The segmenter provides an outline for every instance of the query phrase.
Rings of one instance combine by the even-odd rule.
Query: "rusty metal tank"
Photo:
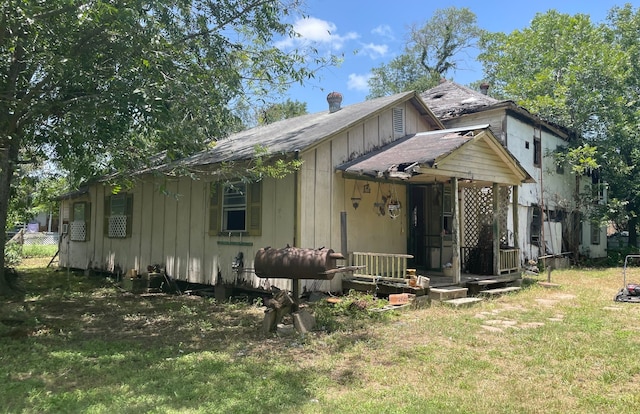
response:
[[[289,247],[278,249],[267,247],[259,250],[255,255],[254,270],[257,276],[263,278],[313,279],[331,280],[336,273],[341,273],[341,269],[336,268],[336,260],[344,259],[343,255],[335,252],[331,249],[307,249],[303,248]]]

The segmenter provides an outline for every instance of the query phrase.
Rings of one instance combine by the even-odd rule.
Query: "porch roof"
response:
[[[394,178],[417,181],[419,175],[438,176],[447,179],[451,177],[514,184],[525,182],[535,182],[532,178],[507,149],[502,146],[491,132],[488,124],[419,133],[407,136],[370,153],[338,166],[336,169],[348,175],[367,176],[374,178]]]

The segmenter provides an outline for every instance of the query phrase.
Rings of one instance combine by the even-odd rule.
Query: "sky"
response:
[[[388,62],[402,52],[410,25],[421,27],[432,15],[435,10],[453,6],[459,8],[466,7],[476,14],[479,27],[488,31],[508,33],[528,27],[537,13],[544,13],[552,9],[569,14],[588,14],[595,23],[604,22],[611,8],[629,3],[635,8],[640,7],[640,0],[527,0],[450,0],[445,2],[409,0],[306,0],[303,7],[306,18],[295,17],[292,22],[301,37],[293,41],[288,40],[278,45],[283,48],[298,46],[297,42],[305,42],[314,46],[322,54],[343,55],[343,61],[340,66],[321,69],[314,78],[303,85],[294,85],[281,100],[291,99],[307,103],[307,112],[312,113],[327,110],[326,95],[335,90],[343,95],[343,106],[363,102],[368,94],[367,79],[372,69]],[[460,61],[460,68],[447,73],[446,77],[464,85],[482,79],[482,67],[475,59],[473,52]]]

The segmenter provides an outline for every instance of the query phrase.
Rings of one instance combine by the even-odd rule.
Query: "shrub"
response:
[[[23,258],[22,244],[16,243],[9,243],[5,245],[4,255],[5,263],[5,267],[14,267],[20,264]]]

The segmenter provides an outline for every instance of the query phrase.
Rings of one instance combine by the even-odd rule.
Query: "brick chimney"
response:
[[[484,82],[480,84],[480,90],[482,94],[487,95],[488,91],[488,90],[490,86],[488,83]]]
[[[341,109],[342,96],[343,95],[338,92],[333,92],[329,93],[326,98],[329,105],[329,112],[332,113],[336,112]]]

